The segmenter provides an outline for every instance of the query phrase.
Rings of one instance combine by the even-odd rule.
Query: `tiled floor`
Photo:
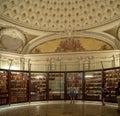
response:
[[[81,101],[75,101],[75,104],[70,104],[70,101],[47,101],[49,102],[46,101],[42,102],[35,102],[28,104],[29,103],[23,104],[17,104],[9,106],[1,106],[0,109],[0,116],[120,116],[120,111],[117,110],[117,104],[110,103],[106,103],[106,106],[102,106],[101,103],[102,102],[88,101],[83,102]]]

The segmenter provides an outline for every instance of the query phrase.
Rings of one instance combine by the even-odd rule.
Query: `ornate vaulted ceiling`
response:
[[[1,43],[0,46],[1,50],[16,52],[21,53],[38,53],[59,52],[67,52],[98,50],[103,50],[120,49],[119,33],[120,15],[120,0],[64,0],[0,0],[0,39]],[[66,47],[69,43],[70,48]],[[76,45],[77,41],[80,44]],[[64,47],[63,45],[60,43],[64,43]],[[66,39],[68,42],[67,44]]]

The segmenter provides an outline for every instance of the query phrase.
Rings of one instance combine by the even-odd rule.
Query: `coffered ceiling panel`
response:
[[[64,31],[69,29],[72,30],[82,30],[89,29],[103,25],[116,20],[120,17],[120,0],[0,0],[0,17],[6,20],[19,25],[30,28],[39,30],[50,31]]]

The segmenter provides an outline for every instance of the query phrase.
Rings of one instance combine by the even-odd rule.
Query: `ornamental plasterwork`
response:
[[[17,31],[21,33],[22,32],[18,29],[24,30],[22,33],[24,37],[23,36],[23,40],[16,37],[15,41],[11,35],[12,39],[9,39],[9,45],[7,45],[8,41],[4,40],[0,38],[0,42],[1,42],[0,48],[3,48],[8,50],[17,51],[20,53],[30,53],[36,48],[36,52],[40,53],[42,52],[43,54],[43,50],[38,47],[40,45],[46,45],[43,43],[51,42],[49,41],[53,42],[53,40],[58,39],[56,47],[53,47],[53,50],[50,50],[48,46],[47,50],[49,50],[46,52],[61,52],[76,51],[76,48],[78,51],[83,51],[90,50],[83,45],[87,43],[85,39],[85,43],[81,42],[79,43],[82,48],[81,50],[77,47],[78,48],[73,47],[73,46],[68,49],[64,47],[64,50],[57,50],[60,45],[59,40],[60,38],[65,39],[63,38],[71,36],[74,38],[85,37],[94,38],[99,41],[101,41],[106,44],[100,45],[102,44],[98,45],[100,49],[96,48],[91,50],[118,49],[120,49],[119,41],[120,40],[116,37],[120,35],[113,29],[110,33],[109,29],[112,29],[116,24],[113,26],[114,21],[118,21],[119,23],[120,13],[120,0],[66,0],[0,0],[0,23],[3,24],[3,19],[6,23],[7,21],[6,26],[10,24],[11,22],[11,26],[13,26],[18,27]],[[96,30],[101,27],[106,27],[104,33],[101,29],[101,31]],[[81,33],[81,29],[83,32],[88,31],[88,33]],[[74,32],[71,34],[69,34],[69,30],[70,31]],[[35,30],[37,34],[31,32],[35,32]],[[67,42],[71,44],[71,41]],[[91,47],[91,44],[87,45]],[[112,24],[111,28],[110,24]]]
[[[120,18],[120,0],[0,0],[0,18],[4,19],[11,22],[15,24],[34,29],[42,30],[47,31],[63,31],[67,29],[76,30],[90,29],[96,27],[107,24]]]
[[[29,42],[33,39],[37,37],[34,35],[29,34],[25,34],[26,38],[26,42]]]
[[[0,41],[3,46],[5,47],[3,48],[7,50],[10,51],[8,50],[13,51],[17,51],[21,50],[21,49],[25,44],[26,38],[25,40],[25,35],[19,30],[15,28],[11,27],[7,27],[0,30]]]

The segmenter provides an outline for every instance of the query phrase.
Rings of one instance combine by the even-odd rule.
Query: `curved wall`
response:
[[[118,50],[108,50],[106,51],[101,51],[84,52],[80,52],[70,53],[72,52],[66,53],[58,53],[40,54],[21,54],[6,52],[0,52],[0,68],[7,69],[20,70],[24,70],[41,71],[75,71],[88,70],[92,70],[106,68],[119,67],[120,65],[120,51]]]

